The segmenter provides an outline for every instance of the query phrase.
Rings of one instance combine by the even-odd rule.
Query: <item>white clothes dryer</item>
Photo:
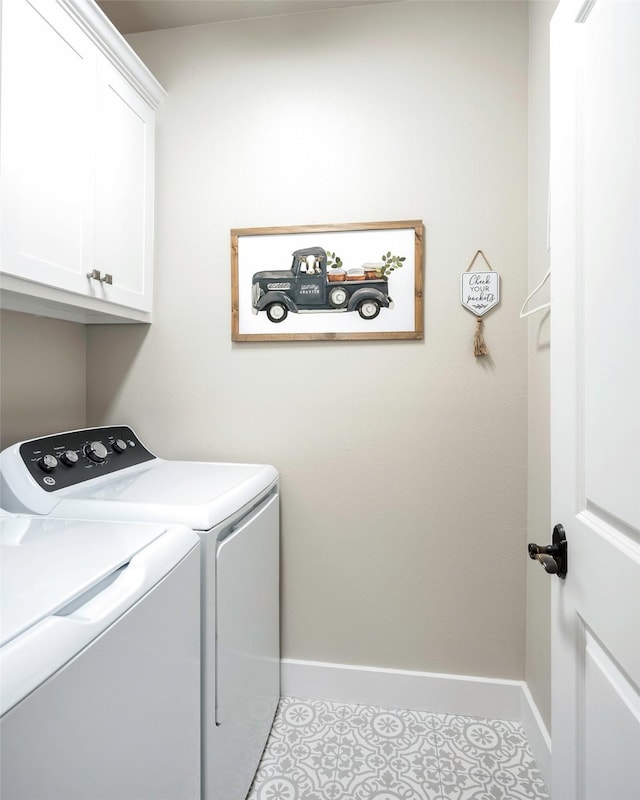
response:
[[[166,800],[200,798],[199,538],[185,526],[95,523],[1,515],[0,522],[0,796],[6,800]]]
[[[116,521],[165,522],[182,523],[198,533],[201,541],[202,695],[202,800],[245,800],[266,743],[280,695],[279,630],[279,486],[277,470],[267,465],[203,462],[169,461],[154,456],[129,427],[121,425],[72,431],[19,443],[0,452],[0,488],[2,504],[11,511],[67,518]]]

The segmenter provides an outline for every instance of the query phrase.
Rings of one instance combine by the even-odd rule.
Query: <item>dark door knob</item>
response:
[[[548,574],[555,574],[560,578],[565,579],[567,572],[567,541],[565,531],[561,524],[557,524],[553,529],[552,544],[545,546],[540,546],[535,543],[528,543],[528,549],[529,557],[540,562]]]

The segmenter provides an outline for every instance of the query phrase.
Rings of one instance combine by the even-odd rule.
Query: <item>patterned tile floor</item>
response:
[[[533,759],[521,726],[513,722],[411,711],[282,698],[262,760],[247,800],[548,800],[549,796]]]

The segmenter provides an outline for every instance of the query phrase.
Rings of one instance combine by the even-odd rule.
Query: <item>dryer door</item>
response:
[[[265,707],[273,709],[279,698],[279,508],[277,495],[272,497],[219,544],[216,556],[216,724],[237,723],[239,718],[248,715],[249,719],[258,719],[264,715]]]

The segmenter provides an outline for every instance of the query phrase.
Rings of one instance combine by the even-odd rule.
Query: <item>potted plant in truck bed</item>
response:
[[[327,274],[328,280],[332,282],[339,281],[344,281],[346,277],[346,271],[343,267],[343,263],[340,257],[335,252],[327,251]]]
[[[389,251],[382,256],[382,261],[378,262],[371,262],[363,264],[366,279],[375,279],[386,278],[396,269],[402,267],[406,257],[396,256]]]
[[[390,251],[387,254],[382,256],[383,264],[381,268],[381,277],[388,277],[391,273],[393,271],[403,266],[403,263],[407,258],[395,255],[393,256]]]

